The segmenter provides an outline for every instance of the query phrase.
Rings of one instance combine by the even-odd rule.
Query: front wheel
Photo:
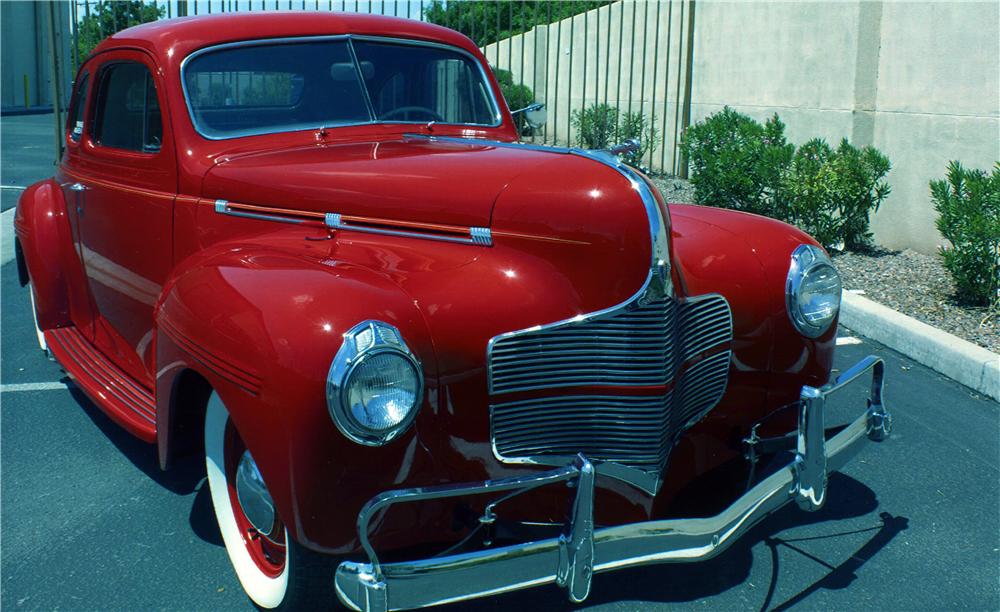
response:
[[[260,608],[289,610],[325,608],[333,604],[333,585],[334,579],[332,559],[304,549],[289,537],[287,529],[270,502],[270,496],[250,455],[219,396],[213,392],[208,402],[205,423],[205,450],[207,477],[218,525],[228,554],[241,585],[254,604]]]

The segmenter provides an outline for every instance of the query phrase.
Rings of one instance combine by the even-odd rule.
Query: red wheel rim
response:
[[[229,499],[237,525],[243,538],[244,544],[251,558],[263,574],[271,578],[276,578],[285,570],[287,552],[285,541],[285,527],[276,514],[274,525],[271,530],[271,538],[265,537],[250,523],[239,502],[235,486],[237,469],[246,447],[230,420],[226,425],[224,445],[225,473]]]

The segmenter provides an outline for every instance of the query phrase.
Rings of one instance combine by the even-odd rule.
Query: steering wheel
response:
[[[387,120],[401,114],[406,114],[407,116],[411,112],[421,112],[430,116],[432,120],[440,122],[445,122],[445,118],[435,111],[433,109],[421,106],[412,105],[410,106],[404,106],[396,108],[382,115],[380,119]]]

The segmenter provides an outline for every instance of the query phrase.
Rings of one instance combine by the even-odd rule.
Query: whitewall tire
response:
[[[260,559],[255,548],[257,544],[246,534],[238,502],[232,492],[233,484],[232,469],[227,469],[227,463],[232,464],[232,457],[227,457],[227,433],[231,437],[233,433],[228,413],[219,396],[213,392],[208,402],[205,423],[205,451],[207,476],[218,525],[228,554],[238,578],[250,599],[260,608],[273,609],[283,605],[288,593],[289,575],[293,569],[291,556],[286,554],[271,567]],[[281,526],[284,543],[288,542],[287,529]]]
[[[33,320],[34,325],[39,346],[44,353],[49,354],[49,350],[47,344],[44,334],[39,325],[36,304],[34,295],[33,284],[29,282],[27,286],[29,292],[29,296]]]

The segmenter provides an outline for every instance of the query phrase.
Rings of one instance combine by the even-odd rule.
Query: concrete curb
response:
[[[14,245],[14,234],[13,221],[16,209],[12,208],[0,213],[0,266],[14,260],[15,256]]]
[[[839,322],[848,328],[889,347],[934,370],[995,400],[1000,402],[1000,356],[984,348],[952,335],[856,294],[844,291]]]

